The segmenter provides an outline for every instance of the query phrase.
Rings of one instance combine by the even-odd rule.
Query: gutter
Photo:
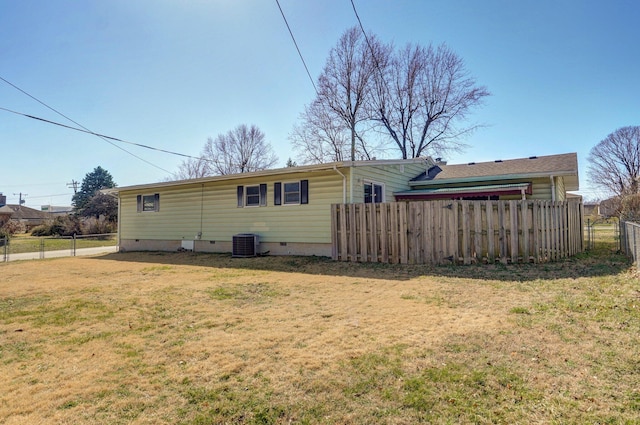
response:
[[[538,178],[549,176],[549,173],[541,172],[539,173],[511,174],[480,176],[474,176],[454,178],[445,178],[429,180],[418,180],[409,182],[409,186],[423,186],[440,185],[464,183],[471,183],[487,181],[514,180]],[[570,177],[577,176],[577,171],[560,171],[550,176],[552,177],[565,176]]]

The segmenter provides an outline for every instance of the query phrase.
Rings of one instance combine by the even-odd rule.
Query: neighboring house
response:
[[[15,212],[11,208],[5,205],[1,205],[0,208],[0,226],[4,225],[4,224],[10,220],[12,215]]]
[[[183,248],[206,252],[232,252],[233,235],[248,233],[259,235],[261,253],[331,256],[331,205],[345,203],[367,203],[439,199],[543,199],[566,200],[566,190],[578,190],[577,158],[575,154],[567,154],[470,165],[447,165],[429,158],[344,162],[294,167],[256,172],[132,186],[104,190],[119,197],[119,245],[121,250],[160,250],[171,251]]]
[[[584,202],[584,216],[587,217],[594,218],[598,218],[601,216],[600,209],[600,203],[601,202],[598,201],[594,202]]]
[[[24,225],[26,231],[28,232],[35,227],[46,223],[50,218],[48,213],[21,205],[9,204],[2,207],[2,211],[12,211],[10,220],[18,222]]]
[[[497,161],[449,165],[439,161],[425,172],[408,182],[411,190],[395,193],[397,200],[426,200],[449,199],[482,200],[545,199],[556,201],[563,201],[569,198],[567,191],[579,190],[577,154],[573,153]]]

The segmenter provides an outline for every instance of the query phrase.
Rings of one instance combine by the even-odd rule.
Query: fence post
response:
[[[74,231],[72,242],[72,249],[73,251],[72,256],[76,257],[76,234]]]
[[[44,238],[41,238],[40,241],[40,259],[44,259],[45,258],[44,253],[45,245]]]
[[[3,261],[6,262],[8,261],[8,238],[5,236],[3,239],[3,249],[4,253],[3,257]]]

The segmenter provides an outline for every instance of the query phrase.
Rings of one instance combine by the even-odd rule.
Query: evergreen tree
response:
[[[98,194],[98,191],[102,189],[113,188],[117,186],[109,172],[98,165],[92,172],[86,174],[82,182],[80,190],[73,196],[72,201],[76,212],[81,213],[94,196]]]

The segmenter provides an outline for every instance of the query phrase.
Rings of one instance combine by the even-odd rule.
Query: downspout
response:
[[[341,176],[342,176],[343,182],[343,204],[346,204],[346,177],[342,172],[338,170],[336,166],[334,164],[333,169],[333,170]]]
[[[521,191],[522,200],[526,200],[526,189],[522,188]]]
[[[556,200],[556,192],[555,183],[555,179],[553,175],[551,175],[550,178],[551,183],[552,201],[555,202]]]
[[[119,192],[117,198],[118,203],[117,220],[118,220],[117,227],[117,241],[118,251],[120,251],[121,243],[121,221],[122,223],[121,216],[121,198]]]
[[[353,204],[353,196],[354,191],[353,178],[354,173],[353,171],[353,167],[352,164],[349,168],[350,172],[349,179],[349,203],[352,204]]]

